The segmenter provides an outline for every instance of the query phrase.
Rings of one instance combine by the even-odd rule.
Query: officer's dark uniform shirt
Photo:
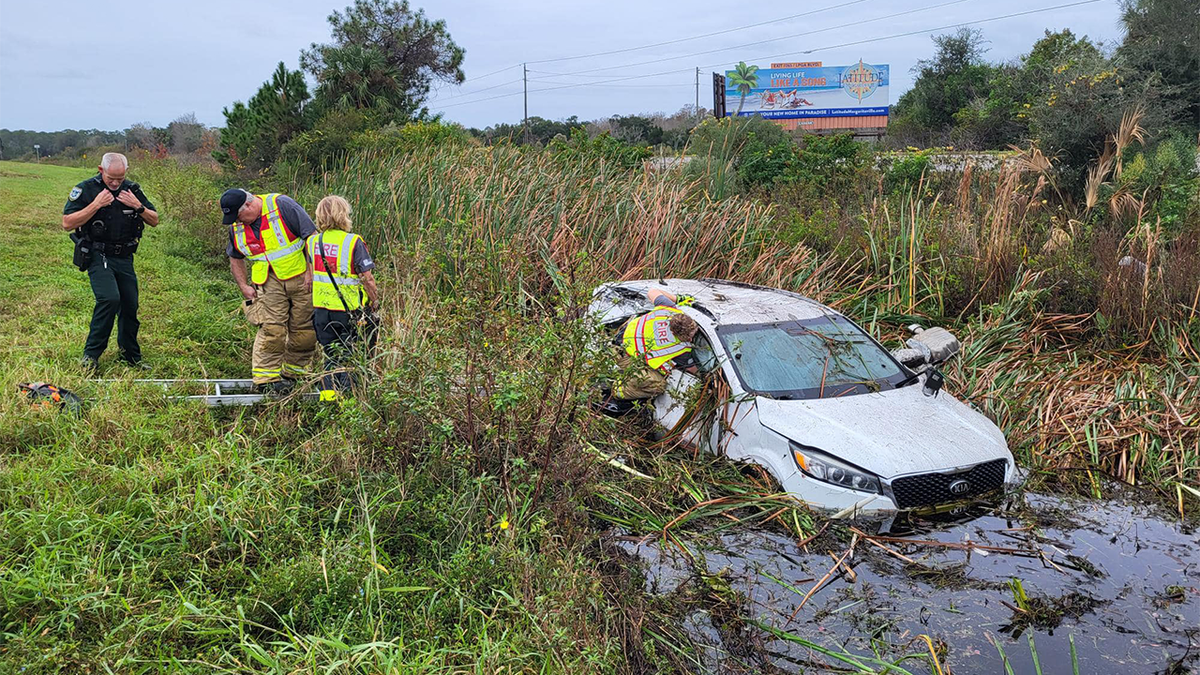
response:
[[[106,221],[110,223],[129,218],[133,211],[130,207],[116,200],[117,193],[124,190],[129,190],[147,210],[157,210],[144,194],[138,183],[125,180],[117,191],[113,192],[114,202],[98,210],[90,222],[84,224],[75,230],[82,236],[92,236],[90,223],[99,220]],[[108,190],[99,173],[91,178],[81,182],[72,188],[62,214],[67,215],[80,211],[89,206],[101,190]],[[114,239],[107,235],[96,239],[100,241],[113,241]]]
[[[276,202],[283,219],[288,229],[298,238],[304,240],[317,231],[312,220],[305,210],[293,199],[285,195],[280,195]],[[233,225],[229,229],[227,252],[228,257],[236,259],[242,259],[246,257],[234,246]],[[260,231],[255,227],[247,227],[251,232],[250,236],[256,236]]]

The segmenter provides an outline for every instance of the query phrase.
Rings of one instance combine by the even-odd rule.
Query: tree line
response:
[[[1011,62],[991,62],[986,59],[987,43],[983,32],[967,28],[935,38],[935,56],[917,63],[915,85],[896,102],[889,130],[890,143],[923,147],[951,145],[963,149],[999,149],[1032,143],[1061,162],[1073,183],[1082,183],[1085,163],[1102,153],[1106,140],[1120,127],[1123,116],[1139,109],[1142,123],[1152,140],[1172,136],[1187,137],[1194,143],[1200,127],[1200,6],[1193,0],[1125,0],[1122,4],[1123,41],[1115,45],[1102,44],[1068,30],[1048,31],[1022,56]]]
[[[211,161],[211,156],[219,141],[219,130],[208,127],[198,121],[193,112],[179,116],[163,128],[146,123],[137,123],[123,130],[109,131],[95,129],[83,130],[70,129],[46,132],[36,131],[0,129],[0,159],[20,159],[31,160],[37,157],[77,158],[87,154],[89,150],[142,150],[163,156],[192,157],[200,161]]]

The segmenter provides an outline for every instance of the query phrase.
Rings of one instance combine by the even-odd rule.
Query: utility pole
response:
[[[528,106],[527,67],[525,63],[522,64],[523,70],[523,80],[524,102],[523,126],[525,130],[526,137],[528,137]]]
[[[696,66],[695,73],[695,114],[699,116],[699,82],[700,68]]]

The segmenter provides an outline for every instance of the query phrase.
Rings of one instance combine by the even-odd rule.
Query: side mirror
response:
[[[936,397],[944,383],[944,377],[942,373],[935,368],[930,368],[927,372],[926,379],[922,390],[925,396],[930,397]]]

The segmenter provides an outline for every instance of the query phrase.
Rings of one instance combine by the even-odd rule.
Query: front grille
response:
[[[970,498],[1002,487],[1006,468],[1006,459],[998,459],[976,465],[966,471],[954,473],[932,473],[901,477],[891,482],[892,489],[898,508],[911,508],[936,505],[947,502]],[[962,479],[969,484],[965,491],[956,494],[951,492],[951,485]]]

